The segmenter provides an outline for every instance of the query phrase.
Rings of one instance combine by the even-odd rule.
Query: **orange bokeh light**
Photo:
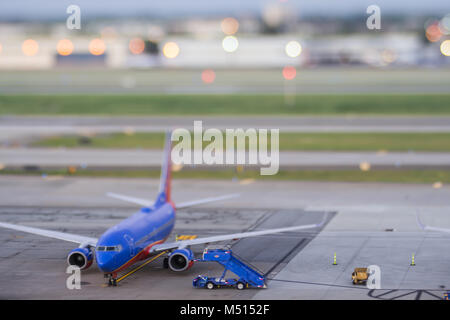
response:
[[[439,40],[442,36],[442,32],[437,23],[434,23],[427,27],[426,32],[426,38],[431,42],[435,42]]]
[[[137,55],[142,53],[145,49],[145,43],[142,39],[138,38],[133,38],[135,39],[130,40],[129,45],[129,49],[132,54]]]
[[[284,67],[282,72],[283,76],[286,80],[293,80],[296,76],[296,72],[297,74],[295,67],[289,66],[285,66],[287,67]]]
[[[221,27],[222,31],[227,35],[232,35],[236,33],[238,31],[239,27],[239,23],[235,18],[229,17],[222,20]]]
[[[71,54],[73,53],[74,47],[73,42],[67,39],[63,39],[59,41],[57,45],[57,53],[63,56],[67,56]]]
[[[24,41],[22,45],[22,49],[23,53],[27,56],[33,56],[37,54],[39,50],[39,46],[37,42],[35,40],[31,39],[28,39]]]
[[[201,76],[203,82],[207,84],[213,83],[215,79],[216,76],[214,71],[211,69],[204,69]]]
[[[103,40],[96,38],[91,41],[89,45],[89,52],[93,55],[103,55],[106,50],[106,46]]]

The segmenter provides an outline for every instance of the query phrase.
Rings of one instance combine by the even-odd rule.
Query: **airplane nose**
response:
[[[114,266],[114,257],[115,256],[110,253],[106,252],[97,252],[96,256],[98,268],[103,272],[105,272],[105,273],[114,271],[115,267]]]

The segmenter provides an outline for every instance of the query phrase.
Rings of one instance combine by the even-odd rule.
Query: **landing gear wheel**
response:
[[[108,286],[115,286],[113,287],[117,286],[117,279],[113,278],[114,277],[109,277],[108,282]]]
[[[168,269],[169,268],[168,257],[165,257],[163,260],[163,267],[164,269]]]
[[[214,289],[214,284],[211,282],[207,282],[206,287],[206,288],[210,290]]]
[[[238,290],[242,290],[246,288],[245,287],[244,283],[240,282],[238,282],[236,286],[236,287]]]

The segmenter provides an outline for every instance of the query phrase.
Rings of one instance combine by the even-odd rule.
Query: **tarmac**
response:
[[[424,223],[450,229],[448,216],[450,187],[445,185],[439,189],[423,184],[410,184],[256,181],[249,184],[236,181],[184,180],[173,182],[175,202],[228,193],[241,192],[240,198],[178,211],[174,234],[195,234],[201,236],[280,227],[318,222],[326,215],[327,223],[322,229],[305,232],[294,232],[240,240],[229,243],[235,253],[267,274],[268,289],[251,289],[240,291],[233,289],[217,289],[212,291],[192,288],[191,280],[199,274],[220,275],[222,268],[213,263],[197,263],[185,273],[175,273],[163,268],[161,259],[152,262],[113,288],[105,285],[106,281],[94,265],[82,274],[81,290],[66,289],[66,257],[74,244],[4,229],[0,234],[0,298],[5,299],[277,299],[442,299],[450,286],[450,253],[447,249],[450,242],[449,235],[423,231],[416,224],[417,213]],[[134,212],[136,208],[120,201],[105,197],[104,192],[111,191],[151,199],[156,195],[158,183],[156,179],[138,179],[39,177],[3,176],[0,182],[0,221],[95,236]],[[371,290],[362,285],[352,285],[350,276],[353,268],[377,265],[381,270],[381,289]],[[415,254],[415,266],[410,266],[412,254]],[[197,254],[204,250],[201,246],[193,249]],[[333,265],[334,252],[337,258],[337,265]]]
[[[203,129],[216,128],[222,130],[229,128],[235,128],[278,129],[282,132],[428,132],[450,132],[450,117],[446,116],[328,116],[272,116],[139,116],[72,116],[68,115],[62,116],[6,116],[0,116],[0,142],[6,145],[20,144],[37,138],[58,135],[73,135],[102,134],[116,132],[164,132],[171,129],[182,128],[193,130],[194,121],[202,121]]]
[[[4,167],[20,169],[26,168],[55,169],[67,168],[69,166],[94,169],[159,169],[162,157],[162,150],[124,149],[89,149],[77,148],[73,149],[59,148],[0,148],[0,162]],[[271,155],[272,167],[277,160],[281,169],[359,169],[361,163],[369,163],[371,168],[414,169],[422,169],[426,168],[441,169],[450,167],[450,152],[371,152],[295,151],[280,151],[278,159]],[[185,169],[193,168],[198,169],[223,169],[225,165],[194,164],[194,152],[192,152],[192,165],[184,165]],[[247,165],[247,166],[260,167],[268,167],[268,164]],[[257,152],[253,157],[260,159]],[[236,164],[231,164],[229,168],[234,168]],[[249,159],[248,153],[245,159]]]

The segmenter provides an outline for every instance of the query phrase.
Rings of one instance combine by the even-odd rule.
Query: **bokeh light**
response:
[[[223,19],[221,23],[221,28],[223,32],[227,35],[233,35],[238,31],[239,27],[239,23],[235,18],[229,17],[224,19]]]
[[[178,45],[174,42],[168,42],[164,45],[163,50],[163,55],[167,58],[171,59],[175,58],[179,55],[180,49]]]
[[[117,33],[115,29],[112,27],[106,27],[101,30],[101,38],[105,40],[115,39],[117,37]]]
[[[370,163],[368,162],[361,162],[359,166],[360,170],[363,171],[370,171],[371,167]]]
[[[440,48],[441,53],[445,56],[450,56],[450,40],[446,40],[441,43]]]
[[[135,39],[130,40],[129,45],[129,49],[132,54],[137,55],[142,53],[145,49],[145,43],[142,39],[138,38],[133,38]]]
[[[73,53],[74,47],[73,42],[67,39],[61,39],[57,44],[57,53],[63,56],[67,56],[71,54]]]
[[[435,22],[431,24],[426,28],[426,38],[431,42],[435,42],[439,40],[441,38],[442,34],[441,30],[439,27],[439,26],[438,22]]]
[[[223,39],[222,44],[223,48],[226,52],[230,53],[234,52],[238,49],[239,43],[236,37],[234,36],[227,36]]]
[[[282,69],[282,74],[284,78],[284,79],[288,80],[292,80],[296,77],[297,71],[296,73],[296,68],[292,66],[287,66]]]
[[[104,54],[106,50],[106,46],[103,40],[96,38],[91,41],[89,45],[89,51],[92,55],[96,55],[96,56]]]
[[[292,58],[298,57],[301,53],[302,52],[302,48],[299,42],[295,41],[291,41],[287,43],[285,47],[285,51],[288,56]]]
[[[382,61],[387,64],[393,63],[396,59],[396,55],[394,51],[387,49],[385,50],[383,50],[381,54]]]
[[[433,183],[432,187],[435,189],[439,189],[442,188],[443,184],[442,182],[438,181],[434,183]]]
[[[215,79],[216,76],[214,71],[211,69],[204,69],[201,76],[203,82],[207,84],[213,83]]]
[[[31,39],[28,39],[24,41],[22,45],[22,49],[23,53],[27,56],[33,56],[37,54],[39,50],[39,46],[37,42],[35,40]]]
[[[450,14],[449,14],[445,16],[440,20],[439,26],[441,30],[441,32],[447,35],[449,35],[450,33]]]

